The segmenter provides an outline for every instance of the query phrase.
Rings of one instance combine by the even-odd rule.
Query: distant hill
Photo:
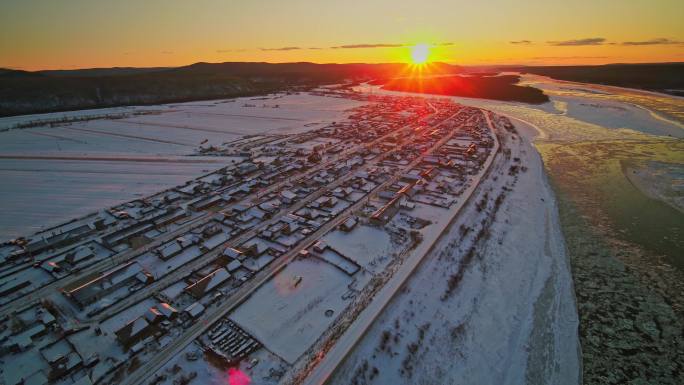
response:
[[[151,67],[147,68],[125,67],[113,67],[111,68],[93,68],[85,69],[63,70],[45,70],[34,72],[37,74],[52,76],[75,77],[92,77],[107,76],[126,75],[139,74],[162,71],[171,69],[173,67]]]
[[[532,66],[506,67],[505,70],[544,75],[561,80],[600,84],[633,88],[684,96],[684,63],[655,63],[651,64],[614,64],[594,66]]]
[[[283,90],[293,87],[310,87],[322,84],[338,83],[348,80],[358,81],[402,74],[406,69],[406,64],[336,64],[292,63],[227,62],[223,63],[200,63],[174,68],[109,68],[70,70],[56,70],[32,72],[12,70],[0,70],[0,116],[129,105],[153,104],[256,95]],[[460,72],[461,67],[435,62],[431,67],[434,73],[447,74]]]
[[[0,78],[13,78],[36,77],[40,77],[41,75],[35,72],[31,72],[22,70],[16,70],[12,69],[0,68]]]

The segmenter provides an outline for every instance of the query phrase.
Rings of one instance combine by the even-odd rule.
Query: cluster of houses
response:
[[[130,350],[131,353],[135,354],[144,348],[146,342],[150,342],[155,338],[160,337],[174,322],[180,313],[173,306],[167,303],[159,303],[158,305],[148,308],[145,313],[130,321],[122,327],[115,331],[116,338],[123,347]]]
[[[493,145],[493,139],[488,133],[482,114],[470,114],[464,120],[456,120],[431,131],[423,132],[422,138],[414,141],[402,152],[402,158],[392,157],[382,162],[384,166],[395,166],[408,163],[439,139],[445,137],[454,125],[458,125],[459,131],[433,153],[422,157],[417,165],[400,176],[399,180],[378,194],[378,198],[384,202],[370,215],[369,222],[376,225],[384,225],[401,209],[412,210],[417,202],[444,208],[451,207],[464,188],[468,175],[475,174],[481,168],[487,157],[488,151]]]
[[[340,231],[351,232],[364,221],[380,225],[387,223],[399,210],[412,210],[417,202],[448,208],[462,191],[467,175],[477,172],[493,143],[479,114],[471,113],[442,127],[428,128],[453,113],[453,105],[441,107],[440,101],[372,95],[354,96],[372,102],[356,109],[347,120],[301,134],[246,137],[235,142],[201,150],[204,155],[232,155],[240,158],[233,164],[149,197],[128,202],[44,231],[26,239],[22,238],[0,245],[0,306],[39,288],[99,264],[103,266],[62,288],[58,303],[74,321],[57,320],[56,315],[41,306],[31,307],[0,320],[0,353],[37,359],[36,370],[26,370],[10,384],[44,384],[68,377],[80,385],[108,375],[130,357],[170,339],[172,329],[190,326],[216,301],[304,242],[313,241],[300,256],[321,259],[352,276],[361,268],[355,261],[310,235],[334,219]],[[240,360],[260,346],[259,342],[226,318],[202,337],[205,347],[228,360]],[[93,315],[143,289],[137,296],[146,295],[156,303],[117,326],[111,333],[103,332]],[[114,341],[123,358],[112,354],[106,358],[86,352],[73,335],[84,335],[104,341]],[[457,125],[463,128],[433,154],[424,157],[425,151]],[[358,203],[372,201],[378,203],[366,219],[346,209]],[[398,176],[395,182],[379,191],[378,187],[420,157],[416,166]],[[409,141],[393,131],[417,126]],[[157,291],[178,284],[179,288],[173,295]],[[183,266],[187,267],[171,280],[165,276]],[[59,323],[74,322],[68,329]],[[78,320],[88,320],[86,325],[78,325]],[[389,134],[381,143],[374,141]]]
[[[80,385],[92,385],[90,378],[86,375],[86,371],[94,366],[100,361],[96,355],[88,355],[81,351],[77,347],[67,336],[80,331],[82,327],[76,326],[66,329],[58,323],[53,311],[43,306],[36,306],[11,315],[0,320],[0,356],[4,356],[2,361],[4,366],[4,383],[10,385],[26,385],[30,384],[41,385],[60,382],[72,383]]]

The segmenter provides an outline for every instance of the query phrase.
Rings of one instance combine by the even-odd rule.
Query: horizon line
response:
[[[304,61],[285,61],[281,62],[273,61],[226,61],[218,62],[198,61],[192,63],[175,66],[125,66],[93,67],[55,68],[33,69],[29,70],[22,67],[6,66],[0,65],[0,70],[9,70],[29,72],[60,71],[96,70],[111,69],[174,69],[186,67],[199,64],[222,64],[231,63],[254,64],[304,64],[327,65],[378,65],[399,64],[412,65],[409,63],[400,61],[390,62],[326,62]],[[566,64],[562,63],[554,64],[530,64],[518,63],[506,64],[500,63],[478,64],[462,64],[439,61],[434,61],[429,64],[443,64],[452,66],[467,67],[574,67],[593,67],[615,65],[673,64],[677,64],[684,63],[684,61],[663,61],[659,62],[655,61],[633,62],[614,62],[599,64]]]

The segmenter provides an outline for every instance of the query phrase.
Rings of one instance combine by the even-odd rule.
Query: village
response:
[[[330,87],[311,94],[332,98],[353,98],[364,103],[350,111],[346,119],[296,134],[247,135],[229,143],[206,143],[191,155],[233,157],[234,162],[176,187],[106,209],[0,245],[0,359],[3,363],[0,385],[191,383],[198,373],[184,369],[192,362],[209,362],[218,367],[235,367],[263,383],[278,383],[287,372],[303,367],[317,352],[318,346],[332,343],[368,302],[407,261],[430,247],[467,199],[467,194],[486,173],[487,164],[499,149],[487,111],[460,105],[448,99],[362,94]],[[259,108],[257,102],[244,108]]]

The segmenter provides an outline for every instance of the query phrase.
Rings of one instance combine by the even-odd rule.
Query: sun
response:
[[[417,44],[411,47],[411,57],[412,63],[417,65],[426,63],[428,60],[430,52],[430,48],[427,44],[421,43],[422,44]]]

